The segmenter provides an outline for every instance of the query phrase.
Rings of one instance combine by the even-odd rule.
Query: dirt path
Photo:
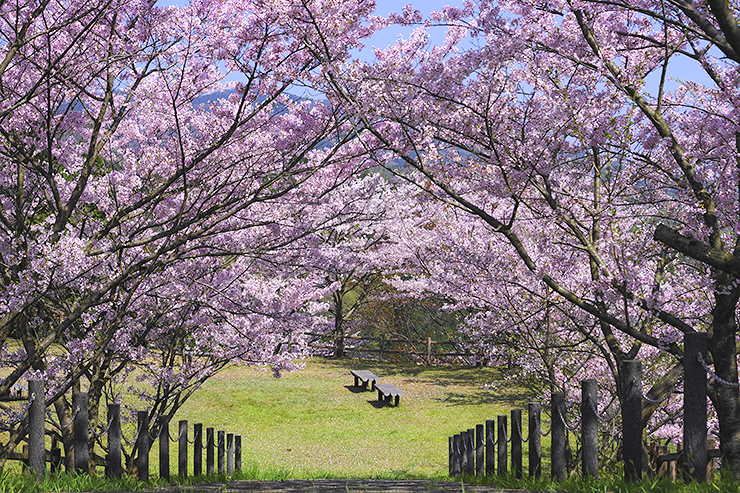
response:
[[[141,493],[244,493],[259,492],[282,493],[413,493],[445,493],[450,492],[465,493],[535,493],[522,490],[503,490],[488,486],[450,482],[438,482],[427,480],[409,480],[318,479],[314,480],[256,481],[231,481],[159,488]]]

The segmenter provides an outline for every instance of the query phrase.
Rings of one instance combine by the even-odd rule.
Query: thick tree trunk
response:
[[[65,469],[69,472],[74,471],[74,455],[73,438],[73,427],[71,423],[73,416],[70,406],[65,403],[63,397],[53,403],[56,412],[58,421],[62,428],[61,430],[65,461],[64,462]]]
[[[719,420],[720,447],[723,465],[736,477],[740,477],[740,392],[736,385],[738,381],[737,364],[736,336],[738,328],[735,316],[740,295],[740,288],[734,285],[740,270],[736,267],[740,264],[735,257],[736,253],[731,255],[723,251],[718,234],[716,240],[706,245],[693,238],[682,235],[661,224],[655,231],[655,239],[678,251],[710,266],[714,267],[714,291],[715,303],[712,312],[712,323],[709,329],[709,350],[712,356],[716,374],[727,383],[715,381],[708,390]]]
[[[709,345],[717,375],[724,380],[736,384],[738,381],[736,343],[737,324],[735,318],[735,313],[738,301],[738,294],[736,289],[728,295],[715,295],[715,306],[713,312],[713,321],[710,334]],[[720,441],[720,448],[722,455],[722,464],[729,469],[734,476],[740,477],[740,393],[738,387],[718,382],[714,382],[711,394],[713,403],[719,417]],[[720,285],[717,292],[722,292]],[[729,285],[725,290],[730,290]]]

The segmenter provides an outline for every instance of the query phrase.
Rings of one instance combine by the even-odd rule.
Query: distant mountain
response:
[[[226,99],[237,91],[233,90],[229,90],[227,91],[220,91],[200,96],[194,99],[193,103],[195,107],[201,104],[207,104],[215,102],[220,99]],[[286,94],[291,100],[296,101],[305,100],[318,101],[317,99],[313,99],[288,93]],[[257,98],[257,102],[262,102],[266,100],[266,96],[261,96]]]

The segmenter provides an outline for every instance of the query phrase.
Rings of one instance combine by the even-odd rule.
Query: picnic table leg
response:
[[[395,397],[395,404],[394,404],[397,408],[399,405],[400,397],[401,396],[397,395]]]
[[[381,405],[384,403],[384,399],[380,390],[378,390],[378,400]]]
[[[372,380],[371,386],[371,390],[374,391],[376,388],[376,384],[375,380]]]
[[[354,387],[359,387],[359,380],[357,376],[354,376]]]

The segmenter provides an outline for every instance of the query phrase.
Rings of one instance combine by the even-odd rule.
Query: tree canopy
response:
[[[524,370],[545,375],[550,389],[566,389],[576,361],[579,374],[613,380],[609,387],[618,400],[622,361],[638,358],[650,362],[651,397],[665,396],[679,381],[684,334],[702,330],[709,334],[709,363],[723,380],[737,384],[737,314],[740,295],[740,137],[737,90],[740,43],[736,3],[513,0],[466,2],[423,17],[409,6],[385,19],[373,15],[373,1],[285,0],[199,0],[181,8],[112,0],[94,6],[70,1],[20,0],[0,6],[0,290],[0,341],[8,376],[0,382],[0,394],[24,377],[43,376],[50,382],[47,402],[65,422],[70,414],[67,391],[89,385],[93,422],[105,390],[134,370],[157,376],[147,395],[157,413],[172,413],[203,380],[232,360],[286,367],[303,351],[303,334],[315,326],[342,335],[348,289],[380,279],[411,297],[444,300],[449,310],[465,310],[468,339],[491,358],[515,344]],[[723,457],[735,475],[740,475],[740,396],[736,387],[715,382],[710,387]],[[389,25],[414,26],[413,33],[364,62],[355,51],[370,34]],[[7,426],[11,439],[0,451],[0,463],[26,432],[22,420]],[[686,61],[702,78],[671,80]],[[431,46],[428,29],[445,28],[445,42]],[[20,410],[8,408],[5,421],[15,421]]]

